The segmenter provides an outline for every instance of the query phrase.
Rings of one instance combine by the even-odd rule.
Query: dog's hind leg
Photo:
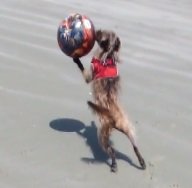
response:
[[[107,152],[109,156],[110,156],[112,160],[111,167],[111,172],[117,172],[117,165],[116,160],[115,151],[111,145],[109,143],[106,147]]]
[[[146,169],[146,165],[144,160],[140,152],[139,151],[138,147],[135,140],[134,133],[130,130],[129,129],[129,128],[125,129],[117,129],[120,130],[122,132],[127,136],[128,136],[129,139],[133,147],[135,153],[142,168],[142,169]]]
[[[100,144],[104,151],[108,154],[112,161],[110,167],[111,165],[111,170],[112,172],[116,172],[117,170],[117,166],[115,152],[114,148],[112,147],[109,141],[110,131],[111,133],[111,128],[105,125],[101,127],[99,134],[99,138]]]
[[[130,129],[129,131],[129,127],[126,131],[126,129],[122,131],[128,136],[128,137],[133,147],[135,153],[142,168],[142,169],[146,169],[146,165],[144,160],[142,156],[139,151],[138,147],[135,140],[134,134]]]
[[[135,153],[142,168],[142,169],[146,169],[146,165],[144,160],[142,156],[139,151],[138,147],[136,143],[134,134],[131,129],[130,131],[129,128],[126,130],[124,130],[124,133],[127,135],[131,142]]]
[[[146,166],[145,161],[141,155],[139,151],[137,146],[133,146],[134,150],[135,153],[137,157],[142,168],[142,169],[146,169]]]
[[[146,165],[144,160],[140,152],[139,151],[138,147],[136,143],[134,127],[132,126],[123,113],[120,113],[116,122],[115,128],[125,134],[129,139],[133,147],[135,153],[142,168],[142,169],[146,169]]]

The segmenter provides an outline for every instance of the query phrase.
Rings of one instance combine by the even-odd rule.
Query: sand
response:
[[[0,188],[108,188],[128,188],[188,188],[192,187],[192,144],[192,119],[191,115],[192,109],[191,101],[192,97],[192,5],[190,0],[177,1],[173,0],[152,1],[148,0],[110,0],[86,0],[82,1],[74,0],[1,0],[0,5],[0,138]],[[122,80],[121,100],[130,119],[136,128],[139,147],[147,163],[147,167],[145,171],[138,169],[139,165],[129,142],[125,136],[117,132],[113,133],[111,139],[117,152],[118,172],[115,174],[110,172],[108,164],[109,160],[99,147],[95,127],[99,123],[89,110],[85,101],[90,98],[90,86],[85,84],[81,75],[71,59],[63,54],[58,46],[56,38],[57,29],[60,21],[72,12],[79,12],[90,17],[94,23],[96,28],[111,29],[117,32],[122,42],[121,57],[122,63],[119,68]],[[82,59],[86,68],[89,68],[92,51]]]

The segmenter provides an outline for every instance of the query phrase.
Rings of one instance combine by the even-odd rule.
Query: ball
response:
[[[73,58],[78,57],[78,58],[86,55],[90,52],[94,45],[95,41],[95,31],[94,26],[92,22],[87,16],[76,13],[77,14],[72,14],[65,18],[60,24],[58,28],[57,36],[57,40],[60,48],[65,54]]]

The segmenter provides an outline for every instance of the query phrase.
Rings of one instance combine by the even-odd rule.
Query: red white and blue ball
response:
[[[84,15],[78,14],[71,14],[60,23],[57,34],[57,38],[60,49],[67,55],[74,58],[75,57],[79,57],[77,58],[84,56],[90,52],[94,45],[95,41],[95,31],[94,26],[92,22],[89,18]]]

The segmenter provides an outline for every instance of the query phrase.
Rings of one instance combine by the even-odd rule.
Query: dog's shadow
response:
[[[76,132],[78,136],[83,137],[81,138],[85,139],[87,146],[89,146],[90,149],[93,155],[93,158],[89,158],[85,157],[81,158],[81,160],[87,163],[107,163],[105,164],[109,165],[109,159],[108,155],[104,152],[99,144],[97,136],[97,130],[96,126],[94,122],[91,122],[91,125],[86,126],[85,124],[78,120],[65,118],[67,119],[62,118],[64,119],[57,119],[50,122],[50,127],[55,130],[63,132]],[[116,154],[116,158],[119,159],[123,160],[129,163],[130,165],[135,167],[136,168],[141,169],[137,165],[133,163],[131,159],[126,155],[116,150],[115,149]]]

